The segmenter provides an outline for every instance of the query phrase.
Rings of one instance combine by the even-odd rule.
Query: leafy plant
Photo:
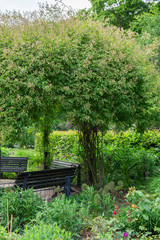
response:
[[[40,222],[38,225],[28,226],[25,229],[23,236],[21,236],[17,239],[22,240],[31,240],[29,239],[36,240],[69,240],[74,239],[71,237],[71,233],[65,230],[60,228],[57,224],[45,224],[44,222]]]
[[[3,194],[0,199],[0,217],[1,225],[5,227],[7,227],[7,219],[10,219],[12,214],[13,216],[13,223],[12,227],[13,231],[17,232],[21,232],[24,228],[24,226],[28,223],[35,217],[37,212],[43,209],[44,204],[37,194],[33,193],[33,189],[31,189],[24,191],[20,191],[20,189],[16,189],[13,191],[14,190],[9,190],[3,193]]]
[[[77,202],[76,201],[69,198],[69,199],[63,195],[57,197],[53,200],[51,204],[47,204],[44,209],[43,211],[37,213],[36,220],[35,220],[37,224],[39,221],[43,221],[46,224],[53,224],[53,222],[57,223],[61,228],[71,232],[73,237],[74,236],[78,236],[80,231],[84,229],[87,225],[88,212],[88,208],[86,205],[85,209],[81,204],[77,204]]]
[[[4,227],[0,226],[0,240],[8,240],[9,239],[9,235]]]
[[[90,216],[94,217],[98,215],[102,215],[106,217],[107,217],[111,216],[114,207],[113,206],[115,202],[115,199],[110,194],[105,192],[103,188],[102,188],[99,190],[94,190],[96,189],[92,186],[88,186],[83,184],[82,186],[83,188],[81,194],[77,195],[79,196],[74,195],[70,198],[72,199],[75,199],[79,205],[79,206],[83,206],[85,209],[87,206]]]
[[[124,184],[124,186],[128,186],[138,184],[136,185],[140,184],[150,177],[155,173],[156,167],[155,165],[156,155],[150,152],[147,152],[145,149],[141,148],[141,149],[125,146],[127,147],[122,147],[116,148],[113,150],[106,150],[106,159],[104,159],[105,163],[105,167],[107,174],[107,182],[114,181],[117,185],[118,181],[122,180]]]

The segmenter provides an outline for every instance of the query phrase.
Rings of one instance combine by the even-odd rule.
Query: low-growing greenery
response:
[[[75,200],[71,199],[66,199],[63,195],[54,199],[51,204],[47,204],[43,210],[37,214],[36,221],[36,223],[40,221],[42,221],[46,223],[47,224],[52,224],[55,222],[62,228],[72,233],[72,236],[78,236],[80,231],[84,229],[87,225],[89,210],[88,206],[79,205]]]
[[[0,189],[0,231],[1,235],[0,240],[11,239],[15,240],[46,239],[69,239],[81,239],[87,230],[90,234],[93,240],[99,239],[100,240],[124,239],[129,240],[133,239],[140,240],[153,240],[160,239],[160,202],[159,193],[160,189],[159,166],[160,161],[159,138],[159,133],[156,131],[149,131],[141,135],[133,131],[129,131],[117,134],[110,131],[104,137],[103,158],[106,181],[104,187],[89,186],[85,183],[82,184],[82,190],[80,194],[73,194],[68,198],[59,192],[58,197],[53,199],[51,203],[42,201],[32,190],[21,191],[15,188],[14,192],[11,188]],[[53,160],[58,158],[59,160],[75,162],[81,162],[78,151],[78,142],[76,130],[66,132],[55,132],[50,137]],[[2,148],[2,156],[11,156],[28,157],[28,171],[41,169],[42,159],[40,147],[41,141],[38,135],[36,149],[14,149]],[[11,221],[11,215],[13,215],[12,236],[8,232],[8,218],[10,227]],[[11,178],[11,173],[4,173],[2,177],[7,177]],[[82,165],[82,181],[85,180]]]
[[[159,162],[157,155],[150,152],[148,152],[143,148],[133,148],[126,146],[127,147],[122,147],[111,149],[105,149],[104,152],[104,162],[105,170],[107,181],[113,181],[116,183],[121,180],[122,180],[125,185],[125,186],[138,185],[146,181],[147,178],[154,175],[156,172],[156,161]]]
[[[4,191],[0,199],[0,224],[5,227],[9,227],[7,225],[8,219],[11,219],[11,215],[13,215],[13,219],[12,230],[16,232],[21,232],[23,229],[25,224],[29,223],[36,215],[36,213],[42,209],[44,205],[44,202],[38,196],[38,195],[33,193],[33,189],[30,189],[26,191],[21,191],[20,189],[16,189],[12,190],[12,189],[8,187]]]
[[[133,187],[130,187],[127,193],[123,186],[122,180],[115,186],[112,181],[103,188],[96,190],[93,186],[89,186],[85,184],[82,185],[82,192],[79,194],[74,194],[67,198],[62,194],[53,199],[51,203],[47,202],[43,203],[35,193],[33,196],[33,191],[29,190],[18,192],[18,190],[14,192],[10,191],[9,188],[4,190],[2,193],[0,205],[1,209],[1,220],[0,225],[1,239],[13,239],[17,240],[42,239],[64,240],[77,239],[81,239],[87,229],[89,230],[93,240],[100,239],[98,240],[129,239],[144,240],[159,239],[160,235],[160,201],[159,194],[149,194],[143,191],[137,190]],[[8,208],[9,220],[11,215],[13,215],[13,234],[9,237],[7,221],[7,198],[8,200]]]
[[[18,239],[19,240],[31,240],[29,239],[36,240],[69,240],[74,239],[71,237],[71,233],[65,230],[60,228],[57,224],[45,224],[44,222],[40,222],[39,225],[30,226],[30,227],[27,226],[22,237],[21,235]]]

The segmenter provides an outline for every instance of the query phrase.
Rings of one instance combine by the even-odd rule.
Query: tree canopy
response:
[[[56,109],[60,108],[76,125],[80,132],[80,139],[83,156],[86,167],[89,171],[91,176],[90,180],[96,182],[103,176],[103,163],[101,154],[99,148],[98,131],[105,129],[110,123],[114,123],[120,126],[130,126],[134,124],[138,127],[147,127],[150,123],[158,102],[157,93],[159,77],[154,65],[150,60],[154,53],[154,49],[148,48],[142,50],[135,40],[132,32],[127,32],[121,31],[116,27],[112,27],[97,21],[95,22],[89,19],[82,21],[76,18],[69,18],[71,19],[62,20],[57,23],[50,21],[26,22],[17,26],[3,25],[0,28],[0,98],[1,102],[0,111],[0,125],[1,129],[7,128],[19,129],[24,125],[31,123],[32,121],[37,122],[41,121],[43,126],[45,139],[47,144],[50,127],[50,119],[54,119]]]

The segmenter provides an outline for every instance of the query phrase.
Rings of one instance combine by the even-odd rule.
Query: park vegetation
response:
[[[81,163],[83,184],[82,191],[78,196],[74,195],[67,199],[61,194],[50,203],[44,203],[31,189],[21,193],[17,190],[5,189],[0,190],[0,239],[29,239],[32,235],[32,239],[79,239],[84,236],[87,228],[93,239],[158,239],[160,231],[160,219],[159,208],[160,200],[158,194],[160,183],[158,176],[159,172],[160,144],[159,126],[160,116],[160,81],[159,72],[160,60],[159,1],[97,1],[91,0],[92,6],[91,10],[75,13],[70,9],[63,9],[64,5],[54,5],[42,4],[37,12],[22,14],[15,12],[0,14],[0,142],[3,156],[11,154],[22,156],[28,154],[29,159],[28,170],[34,170],[38,167],[48,169],[54,159]],[[17,149],[19,150],[6,149],[7,144],[20,143],[24,145],[35,145],[35,149],[31,150]],[[56,121],[62,123],[67,122],[69,131],[53,131]],[[12,229],[14,233],[9,235],[8,216],[6,210],[14,218]],[[4,174],[5,177],[16,177],[12,175]],[[27,144],[23,140],[25,135]]]

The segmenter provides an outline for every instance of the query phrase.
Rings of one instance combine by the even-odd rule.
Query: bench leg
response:
[[[78,166],[77,175],[77,187],[81,187],[81,166]]]
[[[65,177],[65,186],[64,190],[65,194],[66,197],[70,197],[70,190],[71,178],[72,177],[69,176]]]

